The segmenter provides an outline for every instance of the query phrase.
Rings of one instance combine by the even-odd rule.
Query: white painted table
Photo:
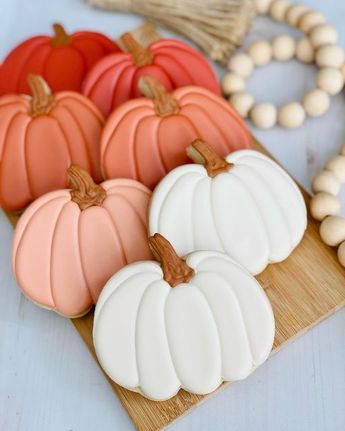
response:
[[[0,211],[0,431],[53,431],[130,430],[134,428],[76,331],[69,321],[34,306],[20,294],[11,276],[10,253],[12,230],[4,215]],[[171,427],[176,430],[297,431],[345,431],[345,308],[274,356],[247,380],[234,384]],[[38,32],[45,33],[50,31],[50,24],[55,21],[64,23],[69,31],[79,28],[89,28],[102,31],[113,38],[142,21],[138,17],[122,14],[116,15],[91,9],[80,0],[0,0],[0,59],[11,48],[24,38]],[[252,130],[258,138],[307,189],[314,174],[345,140],[345,111],[344,94],[333,98],[330,112],[319,120],[309,120],[297,131],[285,131],[279,128],[266,132]],[[250,89],[260,101],[269,100],[279,103],[297,98],[313,85],[314,68],[292,62],[287,64],[272,64],[257,72],[249,81]],[[340,34],[340,44],[345,47],[345,2],[341,0],[308,0],[307,3],[323,12],[330,23],[336,25]],[[270,36],[283,30],[290,31],[287,27],[262,18],[257,20],[247,40]]]

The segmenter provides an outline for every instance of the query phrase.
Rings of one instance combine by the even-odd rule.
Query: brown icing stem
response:
[[[70,193],[73,201],[78,204],[80,210],[84,210],[91,206],[101,206],[103,203],[107,195],[105,190],[101,186],[96,184],[91,177],[88,172],[76,165],[72,164],[67,170],[70,181],[72,185],[72,189]]]
[[[192,143],[187,149],[187,154],[194,162],[199,164],[203,164],[207,172],[210,177],[214,177],[221,173],[228,172],[234,165],[231,163],[227,162],[224,158],[220,157],[210,145],[200,139],[195,139]]]
[[[165,88],[161,83],[151,76],[147,75],[141,77],[138,83],[139,90],[145,95],[143,96],[153,99],[154,106],[156,114],[160,116],[167,116],[175,114],[179,111],[180,107],[177,101]]]
[[[30,105],[30,115],[34,117],[40,115],[46,114],[50,111],[53,106],[54,100],[53,96],[49,87],[42,77],[38,75],[30,74],[27,77],[27,81],[32,93],[32,97]]]
[[[145,48],[129,33],[126,33],[121,36],[121,40],[127,52],[129,52],[132,56],[134,64],[139,67],[147,66],[152,64],[154,55],[151,51]]]
[[[195,274],[194,270],[188,266],[184,260],[178,256],[170,242],[159,233],[156,233],[148,239],[149,245],[152,252],[155,257],[161,264],[164,280],[168,282],[172,288],[179,284],[189,282]]]
[[[61,24],[57,23],[53,24],[54,33],[54,37],[53,37],[51,42],[54,47],[57,47],[69,45],[71,42],[71,38],[66,32],[64,28]]]

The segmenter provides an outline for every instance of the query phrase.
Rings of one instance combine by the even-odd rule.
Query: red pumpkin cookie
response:
[[[53,24],[54,36],[41,35],[30,38],[20,44],[12,50],[5,60],[0,70],[0,95],[11,93],[30,93],[26,78],[29,73],[39,74],[45,79],[53,91],[70,90],[79,91],[82,81],[89,70],[99,59],[113,52],[120,52],[121,50],[115,43],[105,36],[97,32],[81,31],[68,35],[60,24]]]
[[[108,119],[102,134],[101,143],[101,166],[105,178],[123,177],[136,179],[153,189],[162,177],[168,172],[177,166],[190,162],[185,150],[195,138],[199,138],[212,142],[215,149],[220,155],[225,156],[231,151],[244,148],[249,148],[251,144],[251,137],[244,122],[225,100],[206,89],[198,86],[187,86],[177,89],[170,93],[157,81],[153,77],[144,76],[139,83],[141,90],[148,97],[135,99],[127,102],[115,110]]]
[[[69,183],[66,172],[71,163],[75,163],[88,170],[96,181],[100,181],[99,164],[99,141],[104,121],[103,116],[92,102],[79,93],[73,92],[60,92],[52,95],[44,80],[40,77],[35,75],[29,75],[28,80],[32,93],[32,97],[21,95],[8,95],[0,97],[0,206],[8,210],[17,211],[22,209],[39,196],[51,190],[67,187]]]
[[[17,282],[24,293],[37,304],[69,317],[76,317],[86,313],[96,301],[103,286],[110,276],[124,266],[131,262],[148,259],[152,257],[147,244],[147,208],[151,193],[146,187],[136,181],[125,179],[109,180],[97,186],[88,174],[77,166],[71,166],[68,170],[73,190],[59,190],[43,195],[29,206],[20,218],[15,231],[13,247],[13,269]]]
[[[144,75],[151,75],[163,84],[169,91],[182,86],[193,84],[205,87],[217,94],[221,94],[216,76],[204,56],[188,45],[178,40],[161,39],[150,44],[146,49],[136,41],[131,34],[127,33],[120,38],[129,53],[117,53],[106,56],[93,67],[86,77],[82,87],[83,93],[91,99],[100,109],[106,115],[123,102],[141,95],[138,85],[139,78]]]

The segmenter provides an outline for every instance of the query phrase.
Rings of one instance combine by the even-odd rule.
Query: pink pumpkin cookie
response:
[[[39,305],[69,317],[77,317],[86,313],[97,300],[102,288],[111,275],[130,262],[149,259],[151,255],[147,243],[147,208],[151,193],[146,187],[135,181],[127,179],[117,179],[104,182],[100,185],[96,185],[87,172],[73,164],[67,171],[73,186],[71,190],[64,189],[45,194],[29,206],[20,219],[15,231],[13,247],[13,269],[15,277],[24,294]]]

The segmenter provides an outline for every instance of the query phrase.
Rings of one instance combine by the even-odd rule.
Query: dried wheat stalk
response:
[[[222,63],[226,62],[233,51],[241,42],[249,27],[253,14],[253,0],[85,0],[90,4],[94,6],[112,10],[131,12],[142,15],[152,22],[168,28],[189,38],[202,48],[213,59]]]

